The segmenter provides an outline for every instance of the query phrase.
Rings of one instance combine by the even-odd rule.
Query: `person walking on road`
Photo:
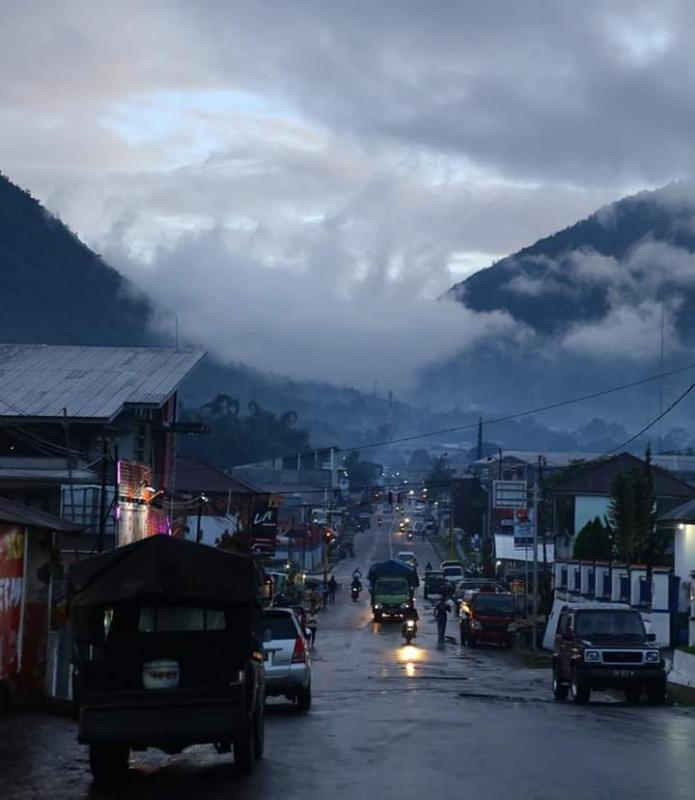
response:
[[[306,615],[306,628],[308,629],[310,636],[309,640],[311,648],[313,649],[315,644],[317,628],[318,626],[318,609],[313,603]]]
[[[445,598],[441,598],[434,607],[434,616],[437,623],[438,635],[438,643],[444,643],[447,620],[447,616],[451,609]]]
[[[331,577],[328,583],[328,598],[329,604],[334,604],[335,602],[336,591],[338,587],[335,576],[331,575]]]

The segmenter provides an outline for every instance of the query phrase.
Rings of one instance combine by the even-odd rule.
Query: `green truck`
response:
[[[419,582],[416,570],[401,562],[392,560],[375,564],[369,570],[368,577],[373,617],[376,622],[386,619],[399,619],[403,618],[407,609],[412,608],[414,600],[414,592]]]

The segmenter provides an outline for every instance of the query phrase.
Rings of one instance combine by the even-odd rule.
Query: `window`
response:
[[[153,606],[151,607],[142,607],[139,614],[138,631],[142,633],[161,633],[224,630],[226,629],[225,611],[184,606]]]
[[[265,612],[263,618],[263,641],[296,639],[298,633],[293,619],[291,615],[286,613],[270,612]]]

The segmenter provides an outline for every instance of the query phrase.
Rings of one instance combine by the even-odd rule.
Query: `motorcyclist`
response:
[[[362,584],[360,579],[360,575],[354,572],[353,574],[351,585],[351,590],[357,589],[359,593],[362,589]]]
[[[353,581],[356,577],[361,580],[362,574],[360,570],[359,567],[356,567],[353,572],[352,575]]]

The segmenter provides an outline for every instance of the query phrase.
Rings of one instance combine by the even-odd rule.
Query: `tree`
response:
[[[358,451],[354,450],[347,456],[343,465],[348,474],[348,478],[351,491],[358,491],[366,488],[372,485],[383,474],[383,466],[375,462],[361,460],[360,456]]]
[[[445,454],[436,459],[433,470],[426,481],[429,497],[441,496],[449,491],[454,470],[448,466],[448,456]]]
[[[424,469],[431,468],[432,464],[432,459],[429,452],[423,447],[412,452],[409,461],[409,466],[415,468],[422,468]]]
[[[632,562],[634,551],[634,483],[630,473],[619,473],[613,480],[611,486],[611,497],[607,517],[611,530],[612,539],[614,544],[614,556],[619,560],[628,564]]]
[[[613,545],[610,528],[607,528],[598,517],[585,524],[576,537],[573,550],[573,558],[588,561],[610,561],[613,557]]]
[[[608,521],[612,531],[614,557],[627,564],[644,563],[649,569],[663,560],[667,540],[655,527],[656,514],[651,461],[651,452],[649,447],[645,454],[644,466],[639,470],[634,470],[615,476],[611,488],[611,499],[608,514]]]

